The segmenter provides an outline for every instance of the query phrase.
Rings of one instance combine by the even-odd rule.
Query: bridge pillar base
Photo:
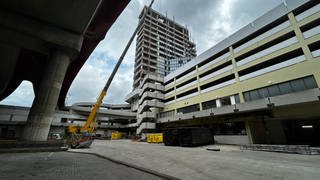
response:
[[[59,50],[54,50],[51,54],[47,64],[44,68],[43,75],[40,79],[39,83],[34,84],[35,94],[35,98],[28,117],[27,123],[24,129],[21,140],[30,141],[46,141],[48,136],[52,120],[53,120],[56,106],[61,88],[70,60],[69,56],[65,53]]]

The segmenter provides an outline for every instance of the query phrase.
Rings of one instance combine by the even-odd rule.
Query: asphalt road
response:
[[[157,180],[162,178],[122,165],[121,165],[99,157],[92,155],[64,152],[41,152],[39,153],[14,153],[0,154],[0,180],[83,180],[126,180],[130,179],[153,180]]]

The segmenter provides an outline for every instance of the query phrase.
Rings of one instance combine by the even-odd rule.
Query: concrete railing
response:
[[[108,116],[112,116],[128,118],[135,118],[136,114],[135,112],[131,112],[130,110],[116,110],[100,108],[97,114]],[[73,104],[71,108],[72,110],[78,112],[85,113],[89,114],[90,113],[92,108],[87,106],[82,106],[82,104],[80,103],[75,103],[77,104]]]
[[[229,52],[226,53],[220,56],[215,59],[204,65],[199,68],[199,71],[201,71],[207,68],[212,65],[217,63],[223,60],[229,56]]]
[[[159,91],[163,92],[164,90],[164,86],[160,84],[147,83],[145,84],[144,84],[141,92],[140,92],[139,96],[141,96],[143,92],[145,92],[146,89],[150,89]]]
[[[137,123],[138,127],[142,122],[153,120],[151,121],[154,121],[156,116],[155,113],[151,112],[143,112],[143,113],[138,115],[137,119]]]
[[[203,90],[201,90],[201,93],[203,93],[215,90],[216,89],[218,89],[232,84],[236,83],[236,80],[235,79],[231,79],[231,80],[226,81],[219,84],[215,85]]]
[[[204,81],[208,79],[216,77],[216,76],[228,71],[232,72],[231,69],[232,71],[233,67],[234,66],[230,65],[228,66],[227,66],[214,72],[200,78],[200,82]]]
[[[261,69],[256,71],[239,77],[240,81],[246,80],[252,78],[274,71],[290,66],[301,62],[306,60],[305,56],[303,55],[296,57],[288,60],[281,63],[275,64],[271,66]]]
[[[144,85],[147,80],[154,80],[152,81],[163,83],[164,82],[164,78],[162,77],[160,77],[156,75],[151,74],[147,74],[144,78],[141,84]]]
[[[162,107],[164,107],[164,103],[157,100],[147,100],[143,102],[141,106],[139,106],[138,112],[139,114],[145,111],[150,107],[164,108]]]
[[[286,28],[290,26],[290,23],[288,19],[287,21],[286,21],[275,27],[267,31],[251,40],[234,49],[235,54],[236,53],[248,47],[249,47],[254,44],[261,40],[266,38]]]
[[[296,16],[297,21],[300,21],[320,11],[320,4],[317,5],[307,10]]]
[[[267,55],[275,52],[281,49],[289,46],[294,44],[298,42],[297,36],[296,38],[295,36],[291,38],[274,45],[268,48],[254,54],[245,58],[240,61],[237,62],[237,66],[241,66],[250,62],[257,60],[257,59]]]
[[[126,94],[125,100],[126,102],[130,102],[131,99],[139,96],[140,92],[141,94],[142,89],[137,88],[131,92],[127,95]]]
[[[320,25],[317,26],[307,31],[303,32],[303,35],[305,39],[309,38],[316,35],[320,33]]]
[[[143,133],[143,130],[151,129],[155,129],[156,127],[156,123],[150,122],[146,122],[144,123],[140,123],[142,124],[138,127],[136,132],[138,133],[136,134],[140,134]]]
[[[320,49],[316,50],[311,52],[313,57],[315,58],[320,56]]]
[[[139,101],[139,105],[142,104],[145,99],[154,99],[163,100],[164,98],[164,94],[159,92],[144,92],[142,96],[140,97]]]
[[[196,69],[186,74],[181,77],[176,79],[176,83],[178,83],[189,77],[193,76],[192,75],[196,74]]]
[[[163,117],[156,120],[159,122],[163,122],[185,120],[193,119],[197,118],[208,117],[217,115],[221,115],[230,114],[238,112],[245,112],[250,111],[267,109],[271,107],[276,107],[303,103],[319,101],[320,94],[320,90],[317,88],[304,91],[293,93],[277,96],[266,98],[261,99],[248,102],[231,105],[224,106],[220,107],[207,109],[205,110],[182,114],[178,114],[174,116]]]

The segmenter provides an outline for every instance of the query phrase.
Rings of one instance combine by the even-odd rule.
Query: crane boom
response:
[[[128,42],[126,46],[112,72],[109,78],[99,96],[95,104],[92,109],[86,122],[80,131],[82,132],[84,131],[88,131],[90,128],[91,123],[93,122],[98,111],[100,107],[108,89],[115,75],[119,68],[119,67],[123,60],[134,38],[142,24],[143,21],[145,17],[145,13],[144,15],[139,22],[139,23]],[[151,7],[154,2],[154,0],[152,0],[149,6],[148,5],[148,9],[151,8]]]

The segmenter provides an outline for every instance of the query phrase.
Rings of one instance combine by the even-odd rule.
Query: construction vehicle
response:
[[[143,21],[140,21],[140,22],[136,28],[120,57],[111,74],[108,80],[100,94],[89,115],[85,123],[82,127],[80,126],[70,126],[67,128],[68,136],[68,143],[71,148],[91,147],[90,146],[93,141],[93,136],[95,132],[96,120],[96,115],[101,105],[109,87],[121,63],[129,48]],[[154,0],[152,0],[149,6],[150,9],[152,5],[154,1]],[[142,17],[143,19],[146,17]]]

